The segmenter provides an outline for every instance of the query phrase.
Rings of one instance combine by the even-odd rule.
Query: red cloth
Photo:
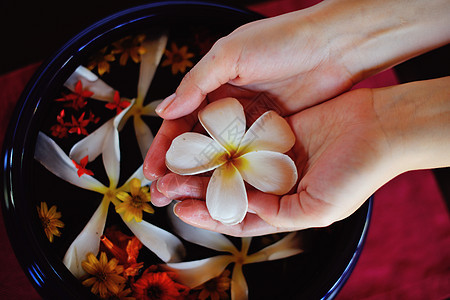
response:
[[[336,300],[357,299],[441,299],[450,298],[450,219],[442,196],[431,171],[425,170],[405,173],[392,180],[375,193],[374,208],[367,240],[360,258],[353,273]],[[40,299],[18,264],[7,237],[3,222],[0,221],[0,290],[0,299]],[[24,86],[38,66],[32,65],[0,77],[0,145],[2,144],[4,133],[13,108]],[[315,1],[280,0],[254,6],[250,8],[270,16],[306,7]],[[392,70],[388,70],[358,85],[358,87],[375,87],[396,84],[396,78]]]

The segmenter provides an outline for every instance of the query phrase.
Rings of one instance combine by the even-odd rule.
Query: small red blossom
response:
[[[75,91],[73,93],[65,95],[61,98],[56,99],[56,101],[65,102],[70,102],[65,106],[70,107],[74,108],[72,109],[78,110],[84,107],[87,103],[86,98],[87,98],[91,97],[94,93],[88,90],[83,90],[82,82],[78,81],[75,87]]]
[[[81,159],[80,163],[78,163],[74,160],[72,160],[72,161],[77,169],[77,173],[80,178],[84,174],[93,176],[95,174],[90,170],[86,169],[86,166],[88,162],[88,156],[86,156],[82,159]]]
[[[123,109],[127,108],[131,103],[125,100],[121,100],[120,96],[118,91],[115,91],[113,102],[110,102],[105,105],[105,107],[111,110],[116,110],[116,114],[118,115],[119,114],[123,111]]]
[[[84,111],[78,119],[76,119],[72,114],[72,122],[68,124],[71,128],[69,129],[69,133],[76,133],[79,135],[88,135],[88,133],[86,129],[86,126],[93,121],[96,121],[93,119],[95,119],[92,113],[90,114],[89,118],[85,119],[84,120],[85,115]]]
[[[64,110],[61,110],[57,117],[57,124],[54,125],[50,128],[51,132],[52,135],[58,138],[62,138],[67,137],[68,133],[68,130],[67,123],[64,122],[65,112]]]

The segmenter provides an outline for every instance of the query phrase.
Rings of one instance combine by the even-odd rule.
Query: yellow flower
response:
[[[110,65],[109,62],[115,61],[115,58],[113,54],[106,54],[107,47],[105,47],[92,56],[88,64],[87,69],[92,70],[97,66],[98,70],[98,74],[101,76],[105,73],[109,73],[110,69]]]
[[[142,211],[149,213],[154,213],[154,209],[153,209],[148,202],[150,202],[150,196],[149,187],[145,186],[141,188],[141,182],[138,178],[133,178],[130,182],[130,191],[131,195],[125,192],[121,191],[116,194],[116,198],[122,202],[116,205],[116,212],[123,215],[126,222],[130,222],[134,218],[136,222],[141,222],[143,215]]]
[[[146,48],[141,45],[144,40],[146,36],[141,34],[132,39],[131,35],[121,39],[112,45],[116,48],[111,52],[114,54],[122,54],[119,61],[120,65],[124,66],[127,62],[129,57],[136,63],[140,62],[141,58],[140,56],[146,52]]]
[[[60,236],[61,232],[57,228],[64,228],[64,223],[58,219],[62,218],[61,217],[61,213],[56,211],[57,207],[54,205],[48,210],[47,202],[41,202],[40,206],[41,207],[37,206],[37,210],[43,227],[46,235],[50,242],[53,242],[53,236]]]
[[[226,270],[220,274],[218,277],[211,279],[198,287],[194,290],[202,290],[198,296],[199,300],[206,300],[209,296],[211,300],[220,300],[229,298],[227,292],[230,288],[231,281],[230,277],[230,270]]]
[[[171,51],[165,49],[165,54],[167,58],[162,62],[162,67],[171,65],[171,70],[173,75],[175,75],[179,72],[181,73],[185,73],[187,67],[192,67],[193,63],[189,59],[195,55],[186,51],[189,49],[185,46],[178,48],[176,44],[172,42],[171,47]]]
[[[123,266],[118,265],[118,260],[114,258],[109,261],[108,260],[105,252],[101,252],[99,261],[92,252],[87,254],[87,260],[82,262],[83,269],[92,276],[82,282],[83,285],[88,287],[92,285],[91,292],[94,294],[99,294],[101,298],[106,298],[110,294],[117,295],[120,291],[120,285],[126,282],[125,277],[118,275],[123,272]]]

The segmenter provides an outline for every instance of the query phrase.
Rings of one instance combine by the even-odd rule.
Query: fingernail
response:
[[[173,94],[169,96],[165,99],[157,106],[155,110],[157,114],[160,114],[166,110],[170,105],[173,101],[175,99],[176,95],[174,92]]]

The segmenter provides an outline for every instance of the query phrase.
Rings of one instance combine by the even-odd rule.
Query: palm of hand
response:
[[[295,133],[297,141],[290,153],[295,161],[300,175],[300,181],[296,192],[282,197],[263,193],[252,188],[248,187],[249,208],[250,212],[241,224],[232,226],[224,225],[211,219],[206,208],[204,197],[205,178],[195,177],[184,180],[174,180],[173,173],[169,176],[172,180],[163,180],[160,189],[166,192],[176,190],[179,198],[187,199],[177,205],[174,211],[181,219],[196,226],[236,236],[268,234],[274,232],[303,229],[309,227],[324,226],[347,216],[357,209],[368,196],[374,185],[380,184],[372,175],[369,179],[366,174],[375,174],[374,169],[381,158],[377,142],[383,138],[383,133],[377,125],[377,117],[373,111],[370,90],[361,90],[345,94],[333,100],[290,116],[288,120]]]

